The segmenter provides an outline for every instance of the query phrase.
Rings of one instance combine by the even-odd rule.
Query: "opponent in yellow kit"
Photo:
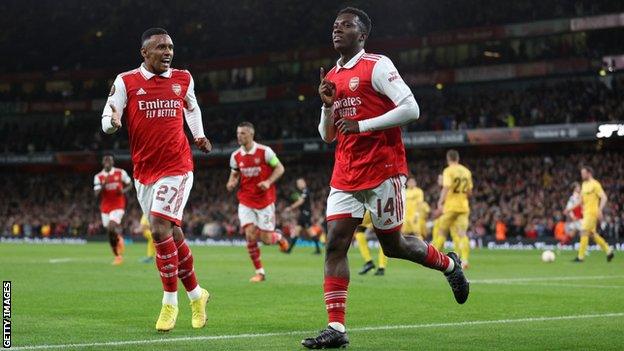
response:
[[[144,237],[147,241],[147,253],[146,257],[140,260],[145,263],[149,263],[153,261],[155,256],[155,249],[153,241],[152,234],[149,221],[146,215],[142,215],[140,222],[141,230]]]
[[[590,167],[586,166],[581,169],[581,176],[583,180],[581,188],[581,197],[583,213],[583,218],[581,228],[581,232],[580,245],[578,255],[574,261],[582,263],[585,257],[590,236],[607,254],[607,261],[609,262],[614,258],[614,253],[605,240],[598,234],[597,229],[598,224],[602,217],[602,213],[607,201],[607,196],[599,182],[593,178],[593,171]]]
[[[365,233],[367,229],[373,229],[373,226],[370,213],[366,210],[361,224],[356,228],[355,237],[357,241],[359,250],[360,253],[365,262],[358,274],[363,275],[375,268],[366,237]],[[374,275],[384,275],[387,264],[387,258],[384,254],[381,246],[379,249],[378,268]]]
[[[414,177],[410,177],[407,181],[405,208],[405,219],[402,228],[402,232],[406,235],[415,235],[423,241],[426,236],[426,221],[429,211],[429,206],[424,200],[424,191],[418,187]]]
[[[438,203],[437,213],[442,212],[441,216],[438,218],[439,224],[439,235],[446,237],[450,229],[453,228],[457,231],[458,241],[458,245],[456,249],[459,251],[463,267],[468,267],[469,249],[470,251],[469,239],[466,233],[469,225],[469,203],[468,198],[472,191],[473,185],[471,172],[464,166],[459,163],[459,153],[455,150],[449,150],[446,156],[448,165],[444,170],[442,176],[442,189]]]
[[[439,229],[439,217],[433,221],[432,236],[432,245],[440,251],[444,250],[444,245],[447,239],[446,235],[441,235]],[[459,250],[460,243],[459,238],[457,234],[457,226],[451,226],[449,230],[450,235],[453,243],[453,247],[457,250]],[[443,187],[443,178],[442,173],[438,175],[437,183],[441,190]]]

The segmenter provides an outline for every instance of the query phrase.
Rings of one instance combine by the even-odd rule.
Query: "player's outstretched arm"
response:
[[[318,128],[321,137],[326,143],[330,143],[334,141],[336,136],[336,127],[333,120],[333,104],[336,92],[336,88],[334,83],[326,79],[324,70],[321,66],[320,71],[320,82],[318,90],[321,99],[323,103],[320,120]]]

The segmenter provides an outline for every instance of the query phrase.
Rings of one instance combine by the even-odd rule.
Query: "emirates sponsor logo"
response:
[[[357,97],[346,97],[335,101],[334,104],[334,108],[337,109],[348,107],[353,107],[358,106],[362,104],[361,98],[359,96]]]
[[[172,91],[178,96],[180,96],[182,89],[180,84],[175,83],[173,84],[172,85]]]
[[[173,108],[177,109],[182,107],[181,101],[172,99],[168,100],[154,99],[156,100],[151,100],[147,101],[141,100],[138,101],[139,106],[139,110],[143,111],[146,110],[151,110],[167,108]]]
[[[359,77],[354,77],[350,79],[349,84],[349,88],[351,91],[355,91],[358,88],[359,84]]]
[[[178,112],[182,107],[182,101],[174,99],[166,100],[156,99],[154,100],[138,100],[138,106],[140,111],[146,111],[146,118],[174,117],[178,117]]]
[[[357,106],[362,105],[362,101],[360,97],[346,97],[338,100],[334,102],[334,109],[340,118],[350,117],[354,117],[358,114]]]
[[[261,167],[257,166],[259,167],[252,167],[240,168],[240,170],[241,174],[245,177],[255,177],[259,175],[261,171]]]

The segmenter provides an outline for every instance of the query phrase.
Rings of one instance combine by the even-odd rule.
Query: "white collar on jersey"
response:
[[[146,80],[148,80],[157,75],[147,70],[144,66],[144,64],[141,64],[140,68],[139,68],[141,73]],[[159,75],[165,78],[170,78],[172,74],[172,70],[170,69],[169,69],[166,71]]]
[[[359,52],[352,58],[343,66],[340,65],[340,59],[337,60],[336,65],[336,71],[338,71],[343,68],[348,69],[352,68],[360,59],[365,53],[364,49],[363,49]]]
[[[257,143],[255,142],[253,142],[253,144],[252,148],[248,151],[247,152],[243,146],[239,147],[241,148],[241,154],[243,155],[254,154],[256,151],[257,147]]]

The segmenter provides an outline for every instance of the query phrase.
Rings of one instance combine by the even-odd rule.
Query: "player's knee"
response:
[[[399,250],[396,249],[398,248],[391,246],[387,245],[382,248],[384,255],[390,258],[398,258],[400,257]]]
[[[174,239],[176,242],[184,240],[185,238],[184,234],[180,226],[173,226],[172,232],[173,234]]]
[[[338,254],[346,254],[347,249],[351,242],[351,235],[330,235],[326,244],[326,251],[328,256]]]
[[[260,239],[263,243],[267,245],[271,245],[272,243],[272,233],[264,231],[260,231]]]
[[[172,226],[171,222],[161,218],[157,217],[152,217],[150,222],[152,230],[152,235],[155,241],[161,241],[167,239],[171,235],[172,231]]]

